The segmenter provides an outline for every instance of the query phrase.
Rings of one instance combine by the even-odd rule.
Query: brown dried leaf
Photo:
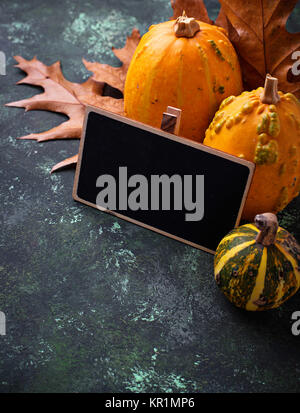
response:
[[[51,173],[67,168],[71,166],[76,166],[78,159],[78,155],[75,155],[62,161],[57,164],[52,168]]]
[[[206,7],[203,1],[204,0],[171,0],[171,4],[174,11],[173,17],[170,19],[176,19],[183,14],[183,11],[185,11],[188,17],[193,17],[198,20],[211,24],[213,23],[211,19],[209,18]]]
[[[229,37],[236,48],[239,56],[244,78],[245,88],[249,90],[264,85],[265,76],[269,73],[273,76],[279,78],[279,89],[285,92],[293,92],[299,99],[300,95],[300,80],[291,77],[291,67],[295,62],[291,57],[294,51],[299,50],[300,46],[300,33],[293,34],[286,31],[286,23],[298,0],[253,0],[249,1],[241,0],[220,0],[222,8],[217,24],[221,25],[228,31]]]
[[[119,49],[111,48],[116,56],[123,63],[121,67],[112,67],[106,64],[102,64],[97,62],[89,62],[84,59],[82,59],[87,69],[93,73],[92,79],[98,82],[104,82],[117,89],[124,93],[124,88],[126,77],[127,72],[133,55],[138,44],[141,38],[139,31],[137,29],[133,29],[131,36],[127,37],[127,41],[123,49]]]
[[[215,25],[223,27],[226,31],[228,34],[229,32],[229,22],[223,8],[221,6],[218,17],[217,18],[214,23],[215,23]]]
[[[17,67],[26,72],[27,76],[17,84],[29,84],[43,87],[44,93],[39,94],[27,99],[6,104],[6,106],[23,107],[26,111],[42,109],[43,110],[49,110],[62,113],[68,116],[69,120],[54,128],[46,132],[24,136],[20,139],[31,139],[39,141],[66,138],[76,138],[80,137],[81,129],[84,113],[84,107],[76,97],[75,90],[80,91],[85,86],[76,84],[72,89],[72,83],[68,82],[63,76],[61,70],[60,63],[56,62],[51,66],[46,66],[35,57],[32,60],[28,61],[19,56],[14,57],[18,63]]]
[[[40,133],[35,133],[19,138],[22,139],[32,139],[40,142],[55,139],[80,138],[85,110],[87,104],[105,108],[105,109],[120,113],[122,105],[122,103],[113,98],[101,96],[104,85],[91,79],[89,79],[82,84],[73,83],[66,80],[63,75],[59,61],[50,66],[46,66],[35,57],[32,60],[28,61],[16,55],[18,67],[27,73],[27,76],[17,84],[29,84],[42,87],[45,92],[26,99],[6,104],[6,106],[23,107],[26,111],[33,110],[47,110],[62,113],[68,116],[69,120],[64,122],[60,125],[48,131]]]
[[[27,99],[6,104],[6,106],[23,107],[26,111],[33,110],[47,110],[62,113],[68,116],[69,119],[51,130],[40,133],[34,133],[24,136],[18,139],[29,139],[38,141],[38,142],[57,139],[76,138],[81,137],[85,109],[86,105],[95,106],[122,115],[124,114],[124,99],[117,99],[107,96],[102,96],[104,84],[107,83],[114,87],[123,91],[127,71],[133,54],[140,39],[140,35],[138,30],[134,29],[131,36],[128,37],[124,49],[113,49],[116,56],[122,61],[123,65],[119,68],[113,68],[107,65],[102,65],[98,63],[92,63],[84,62],[89,70],[95,71],[94,75],[85,82],[81,84],[69,82],[64,78],[59,61],[50,66],[46,66],[35,57],[31,60],[27,60],[19,56],[14,57],[18,63],[16,66],[28,75],[17,84],[29,84],[42,87],[44,92]],[[76,164],[77,160],[77,155],[65,160],[54,166],[51,172],[59,170],[67,166]]]

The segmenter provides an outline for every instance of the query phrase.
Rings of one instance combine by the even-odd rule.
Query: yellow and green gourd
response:
[[[230,232],[220,243],[216,252],[214,264],[216,282],[223,293],[236,306],[249,311],[262,311],[278,307],[296,293],[300,286],[300,247],[295,239],[289,232],[278,226],[278,221],[274,214],[268,213],[255,216],[255,224],[246,224]]]
[[[267,75],[265,86],[249,92],[244,92],[238,97],[232,96],[223,101],[210,126],[206,132],[204,144],[211,147],[231,154],[255,163],[256,169],[243,212],[243,218],[251,223],[256,215],[268,211],[276,214],[287,206],[289,202],[299,194],[300,188],[300,104],[297,98],[292,94],[278,91],[278,79]]]

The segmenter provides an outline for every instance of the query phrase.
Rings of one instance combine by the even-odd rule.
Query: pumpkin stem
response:
[[[193,18],[188,18],[185,12],[186,11],[183,11],[183,15],[177,18],[174,25],[174,30],[176,37],[183,37],[190,38],[194,37],[197,32],[200,31],[200,26],[198,22]]]
[[[276,105],[280,100],[280,97],[278,93],[278,79],[268,74],[267,74],[265,82],[264,91],[261,95],[261,102],[263,103]]]
[[[271,213],[264,213],[266,214],[262,214],[256,215],[254,222],[255,221],[256,226],[260,231],[256,238],[256,242],[263,245],[265,247],[267,247],[274,244],[276,240],[276,237],[278,229],[278,221],[276,215]]]

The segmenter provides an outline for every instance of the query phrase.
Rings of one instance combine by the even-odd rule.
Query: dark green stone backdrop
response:
[[[6,392],[295,392],[300,390],[300,336],[296,337],[291,334],[291,314],[300,309],[300,293],[281,308],[267,313],[254,314],[240,311],[227,302],[216,286],[213,277],[213,256],[79,204],[72,201],[73,169],[50,175],[50,169],[57,162],[78,152],[78,141],[60,141],[37,144],[31,141],[16,141],[15,137],[48,129],[65,119],[57,114],[2,107],[4,103],[31,96],[40,91],[30,86],[14,86],[24,75],[14,67],[13,55],[20,55],[28,59],[35,55],[47,65],[61,59],[66,79],[81,82],[89,75],[81,61],[82,57],[114,65],[119,65],[111,50],[111,46],[121,47],[135,25],[144,33],[150,24],[168,19],[173,14],[168,0],[96,0],[82,1],[0,0],[0,49],[7,55],[7,76],[0,76],[0,139],[1,217],[0,308],[7,316],[7,335],[0,337],[0,391]],[[280,215],[280,223],[300,240],[299,198]],[[293,31],[299,30],[300,7],[288,24]],[[218,7],[216,0],[207,2],[211,17],[216,17]]]

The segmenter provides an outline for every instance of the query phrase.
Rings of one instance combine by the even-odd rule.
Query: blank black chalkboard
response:
[[[137,224],[209,252],[214,252],[222,238],[231,230],[238,225],[254,171],[254,164],[191,141],[105,111],[89,107],[86,112],[83,134],[80,145],[79,156],[75,177],[73,196],[75,200],[100,209]],[[128,180],[133,175],[144,176],[149,184],[147,191],[150,208],[134,210],[124,207],[124,192],[122,196],[123,207],[120,203],[121,196],[118,192],[120,167],[122,174],[126,170]],[[153,175],[171,177],[176,175],[182,183],[182,210],[176,210],[175,203],[171,201],[169,210],[163,210],[162,191],[158,209],[151,208],[151,181]],[[184,198],[184,183],[189,181],[187,176],[192,177],[192,200],[196,201],[196,195],[201,193],[199,185],[201,180],[202,196],[203,215],[199,221],[188,221]],[[98,178],[104,175],[114,177],[116,184],[115,210],[107,210],[107,205],[96,205],[97,196],[104,187],[96,187]],[[175,196],[174,186],[170,185],[170,197]],[[127,188],[128,196],[135,187]],[[196,179],[197,174],[199,178],[197,188]]]

